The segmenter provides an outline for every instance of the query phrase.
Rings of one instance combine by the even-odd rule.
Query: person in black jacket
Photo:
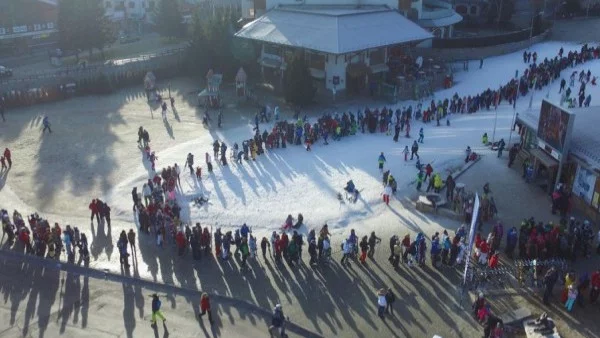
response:
[[[396,297],[391,288],[388,288],[387,292],[385,296],[386,302],[386,313],[390,313],[393,314],[393,303],[395,302],[396,298]]]

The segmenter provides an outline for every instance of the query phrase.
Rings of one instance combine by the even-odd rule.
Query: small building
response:
[[[18,54],[28,52],[32,47],[41,46],[46,46],[54,44],[57,39],[57,23],[58,11],[57,0],[20,0],[18,1],[0,1],[0,55],[6,55],[10,53]]]
[[[551,193],[555,186],[557,174],[561,172],[559,181],[572,195],[571,203],[589,218],[596,221],[600,221],[600,211],[599,207],[600,191],[600,135],[597,131],[597,127],[600,123],[600,106],[568,109],[570,113],[576,116],[569,138],[562,137],[568,146],[565,153],[561,148],[560,142],[555,142],[546,138],[549,133],[540,133],[540,120],[544,123],[545,118],[540,119],[540,110],[528,110],[517,115],[516,122],[520,127],[519,131],[521,138],[521,157],[530,159],[534,169],[534,181]],[[554,121],[549,124],[549,128],[557,131],[556,135],[566,131],[558,125],[562,125]],[[559,167],[564,156],[565,156],[561,171]]]
[[[299,49],[303,51],[311,73],[317,84],[317,89],[324,89],[334,95],[340,91],[358,92],[365,88],[373,77],[382,76],[388,71],[388,52],[391,47],[405,45],[414,45],[428,39],[432,38],[432,34],[407,18],[394,9],[384,5],[281,5],[267,11],[257,19],[247,24],[236,33],[237,37],[255,41],[261,45],[261,52],[258,60],[263,74],[282,78],[287,65]]]

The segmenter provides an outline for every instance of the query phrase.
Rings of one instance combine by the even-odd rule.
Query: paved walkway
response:
[[[504,223],[506,232],[508,227],[515,226],[519,227],[522,220],[533,216],[537,220],[559,222],[559,217],[551,214],[551,204],[549,196],[538,186],[531,184],[527,184],[521,176],[519,162],[515,162],[512,169],[507,167],[508,153],[504,154],[502,158],[498,158],[495,151],[483,152],[484,157],[461,176],[458,181],[466,184],[466,189],[482,193],[483,185],[489,181],[498,209],[498,219]],[[524,307],[530,310],[532,314],[539,315],[546,310],[552,318],[558,319],[558,326],[561,334],[565,337],[599,337],[600,325],[596,319],[600,308],[598,305],[588,305],[584,308],[576,306],[571,314],[566,312],[563,305],[558,302],[562,285],[556,285],[554,292],[554,297],[551,306],[545,306],[541,301],[541,294],[543,290],[532,289],[512,290],[496,290],[491,297],[493,311],[501,314]],[[571,267],[577,272],[592,271],[598,267],[599,259],[597,255],[589,259],[579,259]],[[487,235],[495,221],[489,221],[483,228],[483,234]],[[585,298],[589,296],[586,291]]]
[[[0,303],[0,338],[27,337],[80,337],[84,335],[94,337],[243,337],[266,337],[269,317],[260,312],[253,311],[227,303],[212,301],[215,324],[211,327],[206,318],[198,321],[199,297],[148,288],[137,283],[118,283],[89,277],[72,272],[65,272],[53,267],[44,267],[35,262],[21,262],[12,258],[3,257],[0,261],[0,292],[4,301]],[[150,326],[151,312],[151,301],[150,296],[157,292],[162,298],[162,309],[167,319],[167,326],[158,325],[155,330]],[[307,337],[293,332],[288,331],[290,337]]]

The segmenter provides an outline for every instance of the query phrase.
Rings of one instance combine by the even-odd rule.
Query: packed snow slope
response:
[[[489,153],[481,144],[481,135],[486,131],[491,138],[496,125],[495,139],[508,139],[515,111],[505,102],[496,110],[451,116],[451,126],[413,122],[410,138],[401,137],[397,144],[386,134],[360,134],[343,138],[326,146],[319,142],[308,153],[302,145],[273,150],[241,165],[230,162],[227,167],[217,166],[214,157],[215,173],[208,175],[204,161],[204,153],[212,153],[213,139],[225,141],[231,151],[234,142],[240,143],[252,136],[252,109],[225,116],[224,129],[202,129],[194,98],[185,97],[191,86],[187,85],[175,92],[178,112],[169,111],[169,124],[163,124],[158,110],[150,110],[140,90],[125,90],[106,97],[87,97],[11,111],[7,116],[9,122],[0,125],[0,145],[11,147],[15,164],[6,180],[0,183],[0,200],[3,207],[20,210],[23,214],[39,211],[54,221],[79,225],[84,232],[89,227],[80,221],[89,217],[87,206],[92,197],[103,198],[111,205],[115,222],[113,233],[117,237],[120,228],[129,229],[134,221],[131,205],[131,189],[136,185],[141,192],[142,185],[150,176],[149,164],[136,145],[138,125],[150,130],[152,148],[158,156],[157,169],[178,163],[182,168],[182,190],[178,196],[184,221],[228,228],[246,223],[255,231],[264,233],[279,229],[288,214],[303,213],[307,228],[317,227],[326,222],[342,231],[346,226],[360,224],[407,227],[406,222],[398,222],[398,215],[406,215],[399,200],[393,200],[387,208],[380,199],[383,188],[377,162],[378,154],[383,151],[387,159],[385,166],[398,181],[397,199],[415,194],[415,161],[404,162],[401,151],[417,137],[419,128],[424,127],[425,141],[418,150],[423,164],[432,163],[433,167],[445,177],[448,170],[461,165],[468,145],[478,152]],[[473,61],[468,72],[456,69],[454,87],[436,92],[434,100],[443,100],[457,93],[461,96],[474,95],[488,88],[496,89],[514,77],[517,70],[521,76],[528,65],[522,62],[522,51],[486,59],[482,69],[478,69],[479,61]],[[548,42],[533,46],[529,51],[537,51],[539,60],[556,56],[561,45],[565,51],[578,50],[582,46],[568,43]],[[336,197],[350,178],[361,191],[361,198],[356,204],[340,203]],[[538,107],[546,95],[556,103],[559,99],[559,81],[555,81],[551,86],[533,94],[533,106]],[[203,166],[203,179],[197,182],[183,166],[188,152],[195,154],[195,163]],[[338,104],[337,111],[356,111],[365,107],[380,108],[386,104],[365,100],[350,104]],[[589,70],[597,77],[600,73],[600,61],[596,60],[562,72],[562,77],[567,79],[572,71]],[[40,136],[40,120],[45,113],[50,117],[54,134]],[[586,91],[592,95],[592,106],[600,99],[600,87],[588,85]],[[201,194],[209,197],[209,203],[201,207],[194,206],[191,200]],[[519,98],[517,112],[528,107],[530,96]],[[394,109],[416,104],[409,100],[390,107]],[[282,118],[291,118],[291,113],[283,110]],[[320,112],[310,112],[312,123]],[[261,129],[272,128],[272,124],[261,124]],[[519,138],[513,132],[512,143]]]

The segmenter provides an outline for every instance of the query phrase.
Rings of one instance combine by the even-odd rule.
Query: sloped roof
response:
[[[333,54],[341,54],[385,46],[423,40],[433,38],[431,34],[396,11],[384,6],[281,6],[269,11],[257,19],[245,25],[236,35],[237,37],[283,45],[303,48]]]
[[[570,154],[576,157],[595,169],[600,170],[600,135],[597,131],[600,124],[600,106],[592,106],[585,108],[571,108],[570,111],[576,115],[570,146]],[[539,109],[532,109],[518,114],[520,120],[531,128],[537,130],[539,119]]]
[[[444,27],[458,23],[462,21],[463,17],[459,14],[452,10],[448,10],[446,16],[442,16],[429,18],[424,18],[419,20],[419,24],[423,27],[429,28],[440,27]]]

